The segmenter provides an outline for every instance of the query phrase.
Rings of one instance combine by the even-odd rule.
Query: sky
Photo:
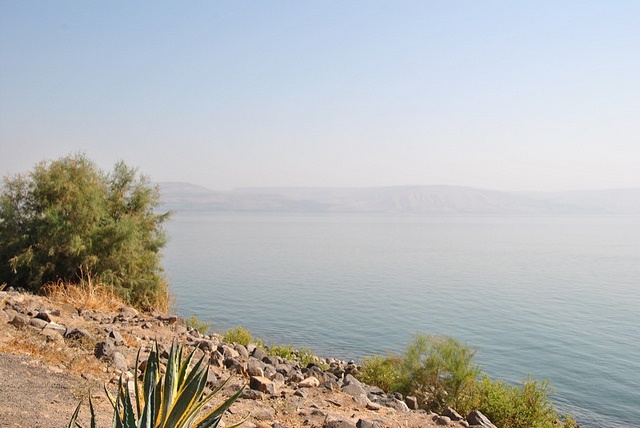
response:
[[[0,177],[28,171],[38,162],[82,152],[107,171],[120,159],[155,181],[185,181],[218,190],[249,186],[294,186],[347,187],[408,185],[457,185],[508,191],[551,191],[640,187],[640,1],[374,1],[249,1],[129,2],[0,0]]]

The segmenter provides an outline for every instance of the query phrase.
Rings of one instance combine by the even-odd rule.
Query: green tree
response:
[[[167,293],[160,263],[160,252],[166,241],[162,223],[168,219],[170,213],[158,214],[154,211],[159,204],[159,188],[150,184],[149,179],[119,161],[111,173],[105,173],[84,155],[75,154],[57,160],[38,163],[30,173],[5,178],[0,201],[0,282],[37,291],[46,283],[58,281],[74,283],[84,275],[90,274],[109,286],[131,304],[141,307],[152,307]]]

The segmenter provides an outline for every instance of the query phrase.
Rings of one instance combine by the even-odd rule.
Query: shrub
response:
[[[200,334],[205,335],[209,333],[210,329],[210,324],[202,321],[193,313],[186,321],[187,326],[192,328],[200,333]]]
[[[440,411],[449,406],[459,410],[465,408],[470,400],[474,385],[480,373],[480,367],[473,362],[475,351],[459,341],[451,337],[444,337],[416,334],[413,340],[406,349],[399,380],[400,392],[417,396],[428,410]]]
[[[485,375],[476,385],[474,397],[474,406],[484,414],[495,424],[503,428],[524,428],[534,426],[540,428],[552,428],[560,425],[570,427],[575,423],[568,417],[563,425],[550,399],[554,392],[548,381],[533,380],[529,377],[518,386],[508,385],[501,381],[494,381]]]
[[[401,369],[404,359],[400,356],[388,356],[374,355],[369,357],[364,357],[358,376],[360,380],[368,384],[377,386],[388,393],[404,389],[400,383],[402,375]]]
[[[255,342],[251,334],[248,330],[241,326],[237,326],[237,327],[227,330],[224,335],[223,338],[224,341],[230,343],[237,343],[246,346],[250,343]]]
[[[143,308],[154,308],[157,302],[166,298],[166,284],[163,280],[159,253],[166,241],[161,225],[169,217],[169,213],[157,214],[153,211],[159,205],[159,188],[151,185],[148,179],[119,161],[111,173],[105,173],[83,155],[75,154],[54,161],[38,163],[28,175],[19,175],[5,178],[0,198],[0,270],[0,282],[37,291],[45,284],[58,281],[73,283],[86,274],[92,275],[102,283],[107,285],[130,304]]]
[[[114,409],[114,427],[149,428],[163,427],[182,428],[214,428],[218,426],[224,413],[242,393],[242,388],[220,405],[202,414],[203,407],[219,392],[226,382],[210,394],[205,396],[204,391],[208,375],[208,368],[203,364],[204,356],[190,369],[195,352],[191,352],[185,359],[181,346],[172,345],[166,367],[166,372],[162,374],[160,368],[159,353],[157,348],[151,352],[142,377],[142,385],[139,384],[138,376],[135,377],[135,388],[132,395],[126,383],[120,378],[117,395],[114,399],[108,394]],[[76,421],[81,405],[79,404],[72,417],[68,427],[75,428],[79,427]],[[95,428],[95,412],[90,398],[91,426]],[[239,426],[242,422],[227,427],[229,428]],[[140,366],[136,360],[136,367]]]

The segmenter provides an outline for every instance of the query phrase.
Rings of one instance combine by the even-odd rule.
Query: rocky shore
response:
[[[184,344],[209,362],[208,389],[214,389],[232,375],[232,380],[222,390],[222,396],[228,396],[244,386],[243,394],[223,419],[223,423],[231,423],[249,416],[243,427],[256,428],[314,427],[318,428],[423,427],[446,426],[471,427],[495,427],[480,412],[473,412],[463,417],[450,408],[440,415],[419,410],[416,398],[385,394],[380,388],[365,385],[356,379],[358,368],[355,362],[326,358],[303,366],[298,362],[267,354],[264,349],[251,344],[225,343],[219,335],[204,335],[187,325],[185,320],[177,316],[140,312],[124,305],[116,310],[88,309],[48,298],[10,290],[0,292],[0,427],[66,427],[70,416],[78,402],[90,394],[99,414],[102,426],[110,426],[111,409],[101,386],[113,391],[121,375],[130,380],[136,372],[136,354],[140,348],[142,365],[156,340],[161,351],[168,349],[172,342]],[[88,407],[81,412],[80,422],[88,425]]]

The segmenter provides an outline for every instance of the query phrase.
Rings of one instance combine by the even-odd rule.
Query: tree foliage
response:
[[[148,178],[119,161],[110,173],[105,173],[84,155],[76,153],[57,160],[41,162],[29,173],[5,178],[0,201],[0,282],[37,291],[46,283],[59,281],[75,282],[85,275],[93,275],[130,303],[140,307],[152,307],[166,290],[160,263],[160,252],[166,241],[162,223],[169,218],[169,213],[157,214],[154,210],[159,204],[159,188],[150,184]]]

